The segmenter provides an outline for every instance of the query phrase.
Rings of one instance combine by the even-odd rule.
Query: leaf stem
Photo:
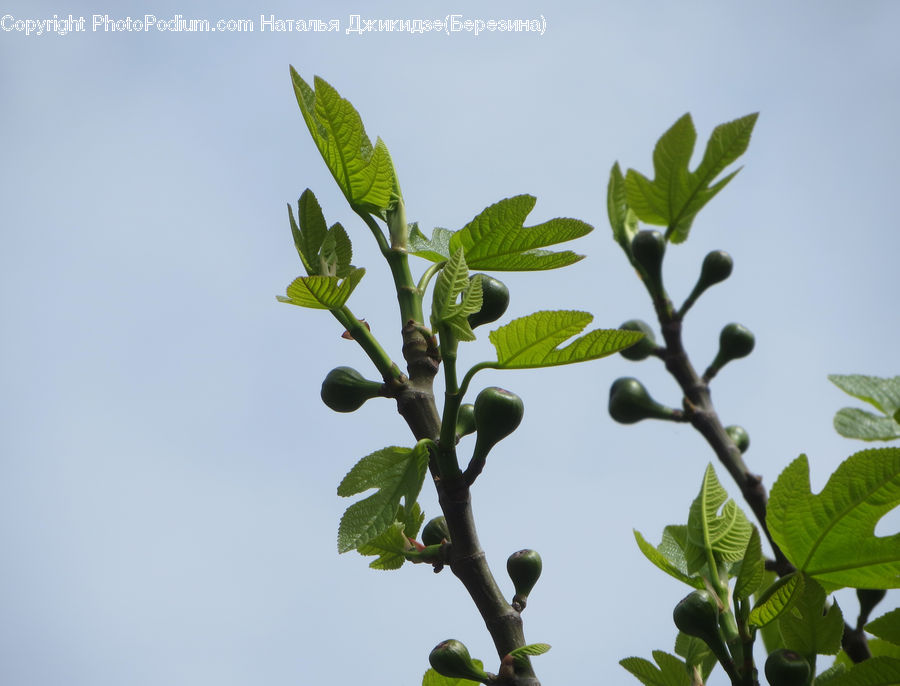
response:
[[[443,268],[447,261],[443,261],[441,262],[432,264],[424,273],[418,282],[417,289],[420,297],[424,298],[425,293],[428,285],[433,276],[439,272]]]
[[[408,263],[408,254],[404,246],[392,247],[385,237],[381,229],[371,214],[354,208],[357,213],[369,227],[376,239],[382,254],[389,266],[394,282],[401,314],[401,326],[410,321],[414,321],[420,324],[424,323],[422,304],[422,298],[414,282]]]
[[[460,403],[467,392],[469,385],[476,372],[486,369],[499,369],[499,364],[496,362],[485,361],[477,364],[470,368],[464,376],[459,388],[458,394]]]
[[[332,314],[342,325],[352,337],[363,349],[381,374],[385,382],[389,384],[403,381],[403,375],[397,364],[393,362],[388,354],[382,347],[366,325],[359,321],[346,305],[337,310],[331,310]]]

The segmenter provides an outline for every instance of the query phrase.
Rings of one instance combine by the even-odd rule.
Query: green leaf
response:
[[[316,275],[296,278],[287,288],[287,297],[277,296],[279,302],[315,309],[337,310],[343,306],[361,279],[365,272],[364,268],[353,268],[344,279],[334,276],[322,276]]]
[[[484,210],[460,230],[451,234],[449,248],[451,253],[460,248],[464,250],[467,263],[471,269],[502,271],[527,271],[553,269],[569,265],[584,258],[570,251],[556,252],[539,249],[581,237],[593,230],[590,225],[575,219],[557,218],[532,227],[524,227],[524,222],[537,200],[531,195],[521,195],[502,200]]]
[[[448,677],[439,674],[433,669],[429,668],[423,676],[422,686],[479,686],[479,682],[466,679],[460,679]],[[478,669],[483,671],[483,662],[474,658],[472,661]]]
[[[889,657],[873,657],[855,665],[850,669],[828,681],[828,686],[897,686],[900,682],[900,659]]]
[[[404,553],[413,547],[409,540],[416,537],[424,518],[418,503],[413,503],[412,507],[408,509],[401,505],[398,509],[395,522],[383,533],[365,544],[358,546],[357,551],[364,556],[379,555],[377,559],[370,563],[370,568],[382,570],[391,570],[400,568],[406,560]]]
[[[450,239],[454,232],[443,228],[434,228],[432,239],[427,239],[419,228],[417,223],[412,223],[410,227],[408,242],[408,250],[410,254],[429,260],[436,263],[442,262],[450,259]]]
[[[489,337],[497,352],[499,369],[517,369],[547,367],[598,359],[612,354],[631,345],[641,338],[642,334],[633,331],[597,329],[585,334],[563,348],[557,348],[560,344],[581,332],[593,320],[593,316],[585,312],[571,311],[541,311],[515,320],[491,332]]]
[[[631,241],[626,235],[625,229],[627,209],[625,186],[625,179],[617,161],[611,169],[607,192],[607,206],[608,216],[614,239],[627,251]]]
[[[700,164],[695,171],[690,172],[689,165],[696,140],[696,133],[690,114],[684,114],[657,142],[653,157],[655,177],[653,181],[633,169],[629,169],[625,178],[626,203],[646,223],[667,226],[666,237],[674,243],[680,243],[686,240],[695,215],[736,175],[736,171],[716,181],[722,171],[746,151],[758,114],[752,114],[717,127],[713,131]]]
[[[895,644],[900,645],[900,608],[897,608],[869,622],[865,627],[866,631],[880,638]]]
[[[684,662],[676,657],[662,651],[653,651],[652,654],[659,667],[644,658],[630,657],[620,660],[619,664],[633,675],[646,686],[691,686],[691,680]]]
[[[348,473],[338,487],[338,495],[344,497],[352,496],[373,488],[378,488],[376,493],[350,506],[341,519],[338,536],[338,552],[343,553],[369,543],[386,531],[395,522],[402,498],[407,508],[413,507],[422,486],[427,468],[429,455],[426,441],[420,441],[414,448],[388,447],[362,458]]]
[[[765,574],[765,567],[759,532],[757,528],[753,525],[751,535],[748,541],[740,566],[733,592],[734,599],[746,599],[756,593],[763,581]]]
[[[535,644],[531,644],[519,647],[514,649],[509,653],[518,664],[526,663],[529,657],[541,655],[547,652],[551,649],[551,645],[544,643],[539,643]]]
[[[418,534],[425,517],[418,503],[413,503],[411,507],[407,508],[401,505],[396,516],[397,521],[403,524],[404,535],[409,538],[414,539]]]
[[[833,680],[840,676],[846,671],[847,667],[843,664],[835,662],[832,666],[825,670],[815,677],[815,686],[830,686]]]
[[[771,622],[759,628],[759,634],[762,639],[764,649],[766,654],[770,654],[777,650],[785,647],[777,622]],[[770,571],[766,570],[764,574],[760,589],[765,589],[765,592],[761,594],[758,589],[753,598],[757,605],[768,596],[778,578],[774,571]]]
[[[840,651],[844,625],[843,616],[836,602],[832,604],[824,614],[826,595],[824,589],[814,579],[806,579],[802,591],[789,611],[782,614],[779,620],[779,626],[786,647],[810,658],[817,654],[835,655]]]
[[[684,659],[690,671],[696,666],[700,671],[702,682],[706,681],[717,663],[717,658],[702,639],[687,635],[679,631],[675,643],[675,653]]]
[[[468,269],[462,248],[456,250],[451,258],[440,272],[436,280],[433,294],[432,327],[437,330],[441,325],[449,326],[458,341],[472,341],[476,338],[467,319],[469,315],[479,311],[482,305],[482,291],[480,277],[470,281],[468,277]]]
[[[877,639],[869,639],[867,642],[871,653],[873,657],[890,657],[900,659],[900,645],[884,640],[875,638]]]
[[[687,557],[688,572],[692,574],[702,569],[708,558],[707,551],[711,551],[716,562],[732,562],[742,559],[752,532],[752,525],[734,501],[729,499],[727,493],[718,480],[711,464],[709,464],[704,475],[700,491],[691,506],[688,520],[686,553]],[[718,515],[719,507],[723,511]]]
[[[774,621],[793,606],[802,594],[805,583],[804,576],[799,573],[792,573],[779,579],[759,597],[756,605],[751,611],[749,617],[749,624],[759,627],[763,627]]]
[[[900,409],[900,376],[889,378],[861,375],[834,375],[828,375],[828,379],[842,390],[852,396],[869,403],[886,415],[891,416]]]
[[[326,223],[320,206],[314,194],[310,189],[306,189],[298,200],[298,207],[297,220],[295,221],[291,205],[288,204],[289,217],[294,243],[305,269],[309,275],[320,274],[318,262],[319,251],[327,233]]]
[[[706,587],[703,581],[699,576],[691,576],[686,573],[686,566],[682,567],[668,559],[661,551],[663,544],[660,545],[660,549],[655,548],[648,542],[647,542],[639,531],[634,530],[634,536],[641,551],[647,559],[660,569],[674,578],[694,588],[702,590]]]
[[[366,134],[359,114],[349,102],[341,97],[336,90],[321,78],[315,77],[313,90],[291,66],[291,75],[296,97],[304,119],[315,143],[333,176],[349,202],[355,208],[381,215],[393,205],[396,186],[392,161],[385,145],[379,137],[374,148]]]
[[[409,539],[403,534],[403,523],[395,522],[386,530],[367,543],[358,546],[357,551],[362,555],[367,556],[378,555],[377,559],[370,563],[370,568],[381,570],[392,570],[399,569],[405,561],[404,552],[410,548]]]
[[[900,438],[900,424],[893,416],[880,416],[873,413],[856,408],[843,408],[836,413],[833,422],[834,428],[843,437],[871,441],[888,441]]]
[[[352,259],[352,248],[350,239],[345,230],[340,224],[336,223],[328,231],[322,243],[319,255],[319,273],[323,275],[334,276],[341,278],[347,277],[354,268],[350,263]]]
[[[772,487],[768,506],[767,523],[774,540],[795,567],[814,577],[828,589],[849,586],[860,588],[883,589],[900,587],[900,534],[875,538],[874,531],[877,521],[900,503],[900,447],[863,450],[846,459],[833,474],[819,495],[813,495],[810,490],[808,463],[805,454],[799,457],[784,470]]]

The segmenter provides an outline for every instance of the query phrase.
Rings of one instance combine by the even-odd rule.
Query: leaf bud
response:
[[[456,639],[448,639],[438,644],[431,652],[429,656],[429,662],[431,666],[438,674],[451,679],[467,679],[483,683],[489,680],[488,675],[473,662],[465,645]]]
[[[765,674],[770,686],[806,686],[810,680],[811,669],[807,660],[797,652],[786,649],[779,649],[769,655],[765,664]]]
[[[650,326],[645,322],[641,320],[634,319],[625,322],[619,326],[619,329],[643,333],[644,337],[634,344],[620,351],[620,355],[625,358],[632,361],[639,361],[647,358],[656,347],[656,342],[654,333]]]
[[[469,280],[480,277],[482,289],[482,305],[479,311],[469,315],[468,320],[470,327],[474,329],[478,326],[495,321],[504,314],[509,304],[510,296],[508,288],[500,281],[485,274],[473,274]]]
[[[427,522],[422,531],[422,542],[427,546],[440,544],[445,540],[450,541],[450,536],[445,517],[441,516],[432,519]]]
[[[651,397],[641,382],[631,377],[624,377],[616,380],[612,385],[610,390],[608,410],[611,417],[617,422],[624,424],[632,424],[647,418],[674,420],[678,419],[678,412],[671,408],[661,405]]]
[[[338,412],[351,412],[357,410],[369,399],[385,395],[383,383],[366,379],[356,370],[349,367],[341,366],[332,370],[326,375],[321,388],[321,397],[324,403],[331,409]]]
[[[512,604],[515,609],[520,612],[525,608],[528,596],[541,575],[542,569],[542,561],[540,555],[535,550],[525,549],[514,553],[507,559],[507,571],[514,585],[515,593]]]
[[[745,429],[738,425],[732,425],[725,427],[725,431],[738,448],[741,453],[745,453],[749,447],[750,443],[750,439],[749,435]]]

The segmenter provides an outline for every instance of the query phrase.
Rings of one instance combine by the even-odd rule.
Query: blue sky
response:
[[[254,19],[253,33],[130,32],[27,36],[16,30],[0,32],[2,175],[0,394],[0,677],[10,686],[374,683],[419,684],[430,648],[448,636],[460,639],[492,668],[490,640],[455,578],[410,565],[395,573],[373,572],[357,554],[337,555],[334,536],[346,502],[334,495],[337,483],[358,458],[386,445],[407,445],[412,438],[388,402],[371,402],[354,415],[332,414],[318,399],[321,378],[338,364],[374,373],[329,315],[280,305],[274,298],[302,269],[292,245],[284,206],[312,187],[329,222],[341,221],[354,239],[354,262],[368,272],[351,305],[398,358],[395,303],[388,276],[366,230],[349,210],[309,138],[292,93],[287,66],[324,77],[358,108],[370,135],[385,139],[400,177],[410,221],[458,229],[488,204],[524,192],[539,198],[529,223],[569,215],[597,227],[574,247],[589,257],[564,271],[502,277],[513,293],[508,319],[546,308],[591,310],[602,327],[652,315],[649,302],[611,238],[605,215],[606,182],[614,161],[649,174],[656,138],[687,110],[694,116],[700,147],[716,123],[761,112],[741,174],[700,214],[687,244],[670,248],[665,276],[676,301],[689,291],[706,251],[725,248],[735,259],[734,275],[702,298],[686,323],[686,341],[698,367],[713,357],[722,325],[739,320],[757,335],[754,355],[723,370],[712,389],[724,422],[744,424],[753,439],[746,461],[768,484],[800,452],[809,454],[816,489],[842,459],[862,447],[834,434],[830,419],[846,399],[825,379],[828,373],[896,374],[898,233],[890,209],[900,183],[897,160],[900,111],[899,5],[888,1],[850,2],[408,3],[273,3],[118,4],[11,2],[1,12],[18,19],[92,15]],[[508,386],[526,401],[525,423],[498,447],[473,496],[482,543],[500,578],[507,554],[528,546],[543,554],[545,571],[525,614],[527,639],[555,646],[536,663],[545,684],[582,681],[587,663],[596,682],[629,683],[617,660],[671,647],[670,609],[686,590],[648,565],[633,543],[632,527],[656,541],[665,525],[683,520],[711,453],[690,428],[662,423],[616,426],[605,413],[608,387],[618,376],[637,375],[660,401],[678,405],[677,387],[654,360],[635,365],[617,357],[580,367],[478,375],[476,384]],[[544,17],[544,34],[347,34],[350,17],[416,19],[453,14],[472,19]],[[260,33],[259,16],[339,19],[338,33]],[[462,349],[469,364],[493,355],[481,340]],[[436,515],[435,497],[425,493],[425,513]]]

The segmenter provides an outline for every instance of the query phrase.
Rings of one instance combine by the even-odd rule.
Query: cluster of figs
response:
[[[501,440],[512,433],[520,425],[524,412],[524,404],[519,396],[507,390],[497,387],[487,387],[479,393],[474,403],[461,405],[457,416],[456,433],[457,439],[476,432],[476,441],[472,461],[474,465],[482,464],[489,451]],[[341,366],[332,370],[326,375],[321,388],[321,397],[326,406],[337,412],[353,412],[374,397],[388,397],[388,389],[385,383],[368,379],[351,367]],[[482,290],[482,307],[467,318],[472,328],[495,321],[505,313],[510,299],[508,288],[500,281],[485,274],[475,274],[471,277],[480,279]]]
[[[608,409],[611,417],[619,423],[630,424],[646,419],[683,420],[683,411],[658,403],[640,381],[632,377],[622,377],[611,385]],[[642,230],[635,234],[631,244],[632,257],[641,270],[651,292],[662,295],[662,264],[667,239],[658,231]],[[708,383],[728,362],[745,357],[752,352],[755,342],[753,333],[739,323],[730,323],[720,331],[718,353],[703,375],[703,380]],[[718,250],[706,254],[696,284],[679,312],[680,318],[708,288],[727,279],[733,270],[733,260],[726,251]],[[666,350],[658,345],[653,331],[647,323],[641,320],[633,319],[623,323],[619,328],[643,333],[644,337],[634,345],[620,352],[624,358],[634,361],[644,360],[652,355],[662,356]],[[742,453],[749,448],[749,436],[744,428],[733,424],[725,429]]]
[[[466,646],[457,639],[448,639],[436,645],[429,655],[429,663],[438,674],[451,679],[466,679],[488,684],[497,682],[497,676],[486,672],[472,659]],[[515,591],[511,606],[518,612],[524,610],[528,596],[541,575],[542,563],[540,555],[535,550],[525,549],[514,553],[507,559],[507,571],[513,583]],[[429,533],[429,525],[445,518],[439,517],[427,524],[422,533],[423,543],[435,540],[429,537],[438,533]],[[440,523],[435,526],[435,532],[440,532]]]
[[[676,626],[682,633],[702,640],[722,664],[731,663],[731,658],[720,630],[720,612],[717,602],[707,590],[696,590],[680,601],[673,610],[673,619]],[[777,649],[768,655],[764,670],[770,686],[806,686],[809,682],[811,674],[811,665],[805,657],[796,651],[785,649]]]
[[[524,406],[520,396],[499,387],[487,387],[478,394],[473,404],[461,404],[457,415],[456,432],[457,439],[475,432],[476,441],[470,466],[477,465],[475,477],[488,453],[498,442],[513,432],[520,424],[524,414]],[[384,383],[368,379],[353,368],[341,366],[329,372],[322,383],[321,397],[326,406],[337,412],[353,412],[374,397],[388,397],[388,389]],[[496,679],[495,675],[484,672],[470,656],[466,646],[458,640],[449,639],[436,646],[429,656],[429,661],[436,672],[448,678],[476,680],[486,683]],[[525,549],[512,554],[507,560],[507,571],[515,587],[511,605],[518,612],[524,610],[529,595],[539,578],[542,570],[542,559],[535,550]],[[509,303],[509,290],[501,281],[485,274],[475,274],[470,278],[480,278],[482,287],[482,305],[479,311],[469,315],[468,320],[472,328],[495,321],[505,313]],[[450,545],[451,539],[446,520],[442,515],[430,520],[423,528],[421,537],[424,547]]]

